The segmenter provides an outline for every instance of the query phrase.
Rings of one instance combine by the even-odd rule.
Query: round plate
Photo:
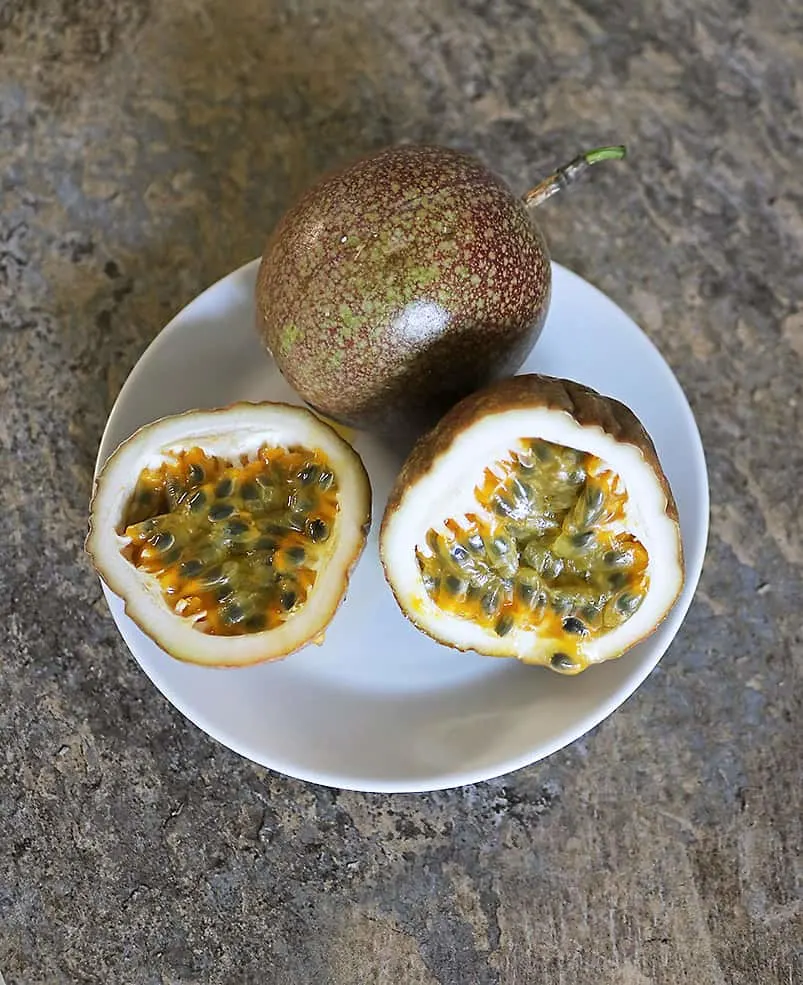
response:
[[[662,656],[682,622],[699,579],[708,531],[708,486],[703,450],[694,418],[678,382],[654,346],[626,314],[596,289],[561,266],[554,265],[553,300],[544,333],[522,370],[572,378],[626,402],[642,420],[651,435],[678,502],[687,567],[686,590],[657,633],[622,658],[570,678],[514,661],[460,653],[439,645],[415,630],[398,610],[381,572],[376,537],[387,494],[401,463],[399,454],[364,434],[350,435],[368,470],[374,494],[374,525],[365,551],[352,579],[347,599],[331,623],[322,646],[312,645],[285,660],[244,669],[222,670],[197,667],[172,660],[126,617],[121,600],[104,588],[113,617],[131,652],[158,689],[189,719],[220,742],[257,763],[295,777],[337,787],[382,792],[434,790],[480,781],[533,763],[575,740],[605,718],[639,686]],[[197,297],[154,340],[128,378],[110,415],[99,452],[98,465],[137,428],[164,415],[245,400],[301,401],[284,380],[256,336],[253,294],[258,260],[235,271]]]

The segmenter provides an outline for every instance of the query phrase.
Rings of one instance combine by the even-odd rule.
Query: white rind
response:
[[[137,431],[117,448],[98,475],[91,506],[90,528],[86,548],[102,578],[113,592],[123,599],[128,615],[165,651],[180,660],[216,666],[240,666],[282,657],[321,636],[345,594],[348,577],[363,549],[371,513],[371,496],[367,475],[357,453],[327,424],[305,408],[273,403],[238,403],[222,409],[192,412],[164,418]],[[139,571],[120,553],[129,540],[116,532],[124,520],[124,511],[142,469],[160,465],[174,452],[196,446],[208,453],[229,458],[252,456],[264,446],[298,445],[323,451],[337,477],[340,508],[326,563],[322,565],[305,605],[277,629],[240,636],[227,637],[206,635],[173,612],[165,601],[157,578]]]
[[[679,593],[683,579],[682,547],[677,523],[667,514],[667,499],[658,476],[637,446],[613,438],[602,427],[579,424],[569,412],[552,408],[532,407],[492,412],[457,435],[432,468],[406,489],[398,507],[385,521],[381,536],[381,550],[391,588],[422,630],[456,647],[497,656],[515,656],[527,662],[546,662],[559,645],[534,631],[515,629],[501,639],[493,631],[440,609],[425,592],[416,558],[416,547],[426,549],[424,539],[429,528],[441,526],[446,519],[477,511],[475,488],[482,485],[485,467],[508,457],[522,438],[538,438],[593,454],[619,475],[628,495],[623,527],[633,533],[648,551],[649,593],[640,607],[626,622],[604,635],[583,641],[581,648],[585,662],[598,663],[619,655],[650,634],[666,615]]]

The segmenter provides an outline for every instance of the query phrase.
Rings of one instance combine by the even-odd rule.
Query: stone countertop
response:
[[[8,985],[51,983],[506,983],[762,985],[800,981],[800,828],[803,319],[802,19],[788,0],[552,0],[304,2],[99,0],[93,3],[11,1],[0,6],[0,432],[4,519],[0,555],[0,969]],[[555,258],[596,283],[636,318],[665,354],[690,398],[706,445],[712,488],[712,531],[702,584],[682,630],[657,670],[626,705],[588,736],[539,765],[476,787],[420,796],[369,796],[318,788],[258,769],[209,739],[161,698],[121,643],[81,549],[93,463],[104,421],[129,370],[164,323],[200,290],[261,250],[265,236],[289,199],[323,170],[366,149],[413,138],[473,149],[520,190],[583,147],[621,140],[630,145],[630,166],[602,169],[540,214]]]

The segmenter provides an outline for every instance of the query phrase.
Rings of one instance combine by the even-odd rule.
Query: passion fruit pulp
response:
[[[318,449],[261,447],[253,459],[233,461],[192,448],[156,469],[143,469],[135,488],[123,527],[119,532],[131,540],[125,554],[138,570],[157,576],[167,601],[180,616],[198,617],[194,627],[212,635],[231,635],[277,628],[298,606],[303,606],[315,582],[318,568],[328,560],[329,537],[338,515],[337,482],[326,460]]]
[[[88,551],[100,575],[125,602],[130,616],[169,653],[183,660],[216,665],[239,665],[283,656],[321,635],[345,594],[350,572],[363,548],[370,519],[370,491],[365,470],[353,449],[329,427],[305,409],[274,404],[241,404],[222,410],[189,413],[150,424],[118,448],[99,474],[92,503]]]
[[[520,376],[493,386],[463,401],[413,450],[388,501],[380,536],[380,549],[386,575],[402,610],[420,629],[449,646],[546,665],[564,674],[619,656],[656,629],[671,608],[683,584],[682,549],[675,502],[646,430],[625,406],[575,383],[538,376]]]

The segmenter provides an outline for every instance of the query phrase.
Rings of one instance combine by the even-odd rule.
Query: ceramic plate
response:
[[[345,602],[330,626],[323,646],[311,646],[285,660],[246,669],[216,670],[183,664],[168,657],[126,617],[121,601],[106,589],[110,611],[130,650],[157,688],[189,719],[220,742],[257,763],[294,777],[343,788],[383,792],[435,790],[484,780],[530,764],[569,744],[605,718],[641,684],[664,653],[686,614],[700,575],[708,529],[708,486],[703,450],[694,418],[680,386],[657,350],[628,316],[599,291],[563,267],[554,264],[553,298],[546,328],[524,369],[576,379],[631,406],[650,431],[677,499],[687,562],[687,584],[681,599],[657,633],[622,658],[570,678],[512,661],[457,653],[417,633],[399,612],[382,576],[377,549],[377,532],[387,495],[400,463],[400,454],[366,435],[352,438],[369,471],[374,497],[374,526]],[[300,401],[281,376],[256,336],[253,296],[257,261],[237,270],[201,294],[164,329],[146,351],[121,390],[108,422],[99,453],[99,464],[135,429],[164,415],[243,400]]]

